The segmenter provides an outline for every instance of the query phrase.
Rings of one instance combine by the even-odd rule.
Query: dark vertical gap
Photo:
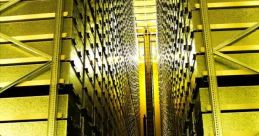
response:
[[[146,125],[147,131],[147,136],[154,136],[154,115],[153,102],[153,98],[152,75],[152,67],[151,52],[150,39],[150,35],[146,30],[144,42],[145,43],[144,47],[145,61],[145,73],[146,95],[146,100],[147,118],[147,127]]]

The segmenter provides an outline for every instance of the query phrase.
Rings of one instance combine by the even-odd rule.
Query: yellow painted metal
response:
[[[153,0],[135,0],[134,3],[135,8],[136,7],[140,7],[141,5],[141,7],[146,6],[155,6],[155,2],[157,1]]]
[[[153,86],[154,102],[153,100],[154,104],[154,108],[155,120],[154,125],[155,123],[155,135],[157,136],[161,136],[161,129],[160,125],[161,127],[160,116],[161,116],[160,113],[160,104],[159,89],[159,85],[158,80],[159,82],[158,75],[158,65],[157,61],[153,59],[153,65],[152,63],[153,69]]]
[[[26,74],[27,71],[32,71],[32,70],[41,66],[43,65],[41,64],[34,64],[30,65],[12,66],[4,67],[0,67],[0,87],[5,85],[11,82],[17,78],[25,74]],[[70,64],[70,62],[62,62],[61,65],[60,77],[59,82],[62,83],[70,84],[73,83],[75,91],[75,93],[79,95],[80,99],[81,97],[82,87],[78,78],[76,78],[76,73],[75,73],[73,68]],[[29,81],[26,81],[20,84],[17,85],[19,86],[28,86],[32,85],[34,86],[45,85],[49,85],[50,83],[50,70],[47,71],[37,76],[36,77]]]
[[[48,117],[48,100],[49,100],[48,96],[35,96],[31,97],[22,97],[8,98],[4,98],[0,99],[0,109],[2,109],[2,111],[0,114],[0,121],[9,121],[26,120],[43,119],[47,119]],[[68,95],[60,95],[59,98],[58,113],[59,117],[57,118],[68,118],[68,102],[69,98]],[[29,107],[34,107],[32,108],[27,108]]]
[[[156,48],[156,35],[151,35],[150,38],[151,46],[155,48]],[[143,43],[144,41],[143,36],[142,35],[138,35],[138,41],[139,43]],[[141,46],[143,45],[138,45]]]
[[[223,119],[222,126],[224,128],[223,132],[223,136],[257,136],[259,132],[259,117],[258,112],[234,112],[230,113],[222,113],[221,115],[222,121]],[[203,121],[204,135],[207,136],[213,136],[213,129],[212,118],[211,114],[204,114],[202,115]]]
[[[147,27],[145,26],[150,27],[155,27],[156,26],[156,22],[155,17],[154,19],[149,21],[150,22],[144,21],[136,21],[136,26],[139,27]]]
[[[47,121],[37,121],[33,122],[27,122],[9,123],[1,123],[0,126],[0,134],[3,136],[46,136],[47,134]],[[57,135],[60,136],[67,136],[67,131],[66,131],[69,124],[68,125],[68,121],[64,120],[60,120],[58,121],[57,122],[57,129],[58,127]]]
[[[212,3],[208,3],[208,8],[228,8],[243,7],[250,7],[259,6],[259,1],[238,1],[234,2],[220,2]],[[200,4],[195,4],[195,8],[200,8]]]
[[[149,6],[147,7],[143,6],[141,7],[135,7],[134,12],[135,10],[135,14],[148,14],[146,15],[151,14],[156,14],[156,7],[154,6]],[[145,11],[145,13],[142,12]]]
[[[210,27],[212,30],[216,30],[229,29],[242,29],[246,28],[251,27],[256,24],[258,23],[256,22],[252,23],[238,23],[222,24],[211,24]],[[202,30],[202,28],[203,30],[202,25],[198,25],[196,29],[198,30]]]
[[[38,35],[31,35],[15,36],[11,37],[13,38],[20,41],[31,41],[40,40],[44,40],[53,39],[54,35],[55,34],[42,34]],[[67,33],[62,33],[62,38],[66,38],[67,37]],[[7,42],[7,40],[0,38],[0,43]]]
[[[239,75],[243,76],[241,75],[254,75],[258,73],[253,71],[247,70],[217,70],[216,73],[217,76],[228,76]],[[202,74],[198,74],[197,77],[207,76],[208,74],[208,72],[206,71],[202,71]]]
[[[219,97],[221,98],[220,101],[220,106],[222,110],[244,110],[251,109],[249,110],[256,109],[254,110],[259,109],[259,101],[258,103],[259,95],[259,86],[236,86],[232,87],[219,87]],[[200,94],[201,110],[202,112],[206,112],[211,111],[211,105],[209,101],[209,97],[208,90],[207,88],[203,88],[199,89]]]
[[[221,111],[219,103],[218,87],[217,83],[216,70],[214,63],[215,62],[213,54],[213,48],[211,48],[212,41],[211,36],[211,31],[209,21],[208,11],[207,2],[206,0],[200,0],[201,8],[200,10],[201,14],[202,21],[203,27],[203,31],[205,50],[205,54],[207,67],[208,73],[209,84],[210,100],[212,106],[212,110],[213,130],[215,136],[222,136],[222,128],[221,119],[220,117]]]
[[[144,130],[143,132],[144,128],[143,121],[144,115],[146,115],[146,100],[145,85],[145,65],[142,61],[142,63],[139,63],[139,86],[140,90],[139,88],[140,92],[139,91],[140,99],[140,124],[141,136],[144,136]]]
[[[137,20],[144,20],[142,21],[149,20],[155,20],[156,18],[156,14],[148,14],[142,13],[144,14],[135,14],[136,21]]]
[[[250,51],[259,51],[259,45],[244,45],[240,46],[227,46],[219,50],[221,52],[235,52]],[[204,52],[205,51],[204,47],[201,47],[200,52]]]
[[[0,23],[3,22],[18,21],[33,20],[42,19],[46,19],[53,18],[55,17],[55,13],[39,13],[41,14],[37,14],[23,15],[7,16],[1,16],[0,19]],[[64,12],[63,14],[64,18],[66,16],[68,16],[68,12]]]
[[[38,86],[49,85],[50,84],[50,80],[29,80],[31,81],[26,81],[21,83],[15,86],[17,87],[21,87],[34,86]],[[9,84],[11,82],[2,82],[1,84],[0,82],[0,87],[3,87]],[[65,80],[64,79],[60,79],[59,82],[61,84],[65,83]]]
[[[137,34],[144,34],[145,32],[145,28],[143,27],[136,27]],[[156,34],[156,27],[149,27],[149,29],[148,29],[151,34]]]

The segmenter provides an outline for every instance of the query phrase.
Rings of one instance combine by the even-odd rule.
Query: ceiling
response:
[[[156,17],[156,0],[134,0],[134,10],[135,18],[136,28],[139,50],[139,59],[140,63],[143,63],[144,61],[144,38],[145,30],[146,30],[151,34],[150,38],[150,42],[152,49],[152,59],[153,61],[157,60],[157,55],[156,50],[157,52],[156,37],[157,22]]]

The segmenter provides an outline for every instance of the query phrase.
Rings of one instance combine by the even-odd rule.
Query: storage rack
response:
[[[254,99],[258,99],[258,71],[259,67],[258,62],[258,40],[254,40],[258,37],[258,21],[259,17],[257,13],[259,9],[258,1],[249,1],[245,0],[235,1],[223,0],[219,1],[213,0],[157,0],[158,24],[158,36],[160,60],[159,68],[160,94],[161,104],[161,113],[162,131],[163,135],[214,135],[218,136],[225,135],[256,135],[258,129],[253,127],[258,125],[258,102]]]
[[[55,135],[55,132],[58,136],[73,135],[138,135],[139,131],[137,126],[139,110],[138,85],[138,72],[137,61],[133,59],[136,55],[136,48],[132,0],[42,0],[1,0],[0,5],[0,105],[5,111],[1,112],[0,135],[10,136],[13,135],[25,136],[32,135]],[[36,131],[29,131],[32,129]]]

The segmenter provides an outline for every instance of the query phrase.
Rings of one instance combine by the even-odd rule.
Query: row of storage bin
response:
[[[214,135],[213,125],[212,111],[210,103],[210,98],[208,74],[208,68],[207,64],[208,58],[205,53],[205,44],[204,33],[200,9],[202,8],[199,0],[182,0],[170,1],[160,0],[157,2],[158,8],[158,39],[160,51],[160,98],[167,98],[161,105],[161,111],[164,115],[162,118],[162,132],[166,135],[172,134],[175,135]],[[258,83],[254,82],[258,79],[258,63],[256,60],[259,58],[257,45],[258,29],[257,25],[258,19],[256,12],[258,9],[258,3],[254,1],[248,1],[244,0],[236,1],[225,1],[205,0],[208,4],[208,15],[211,35],[209,35],[211,39],[211,46],[209,50],[213,50],[215,65],[216,74],[218,83],[219,98],[223,131],[223,135],[257,135],[257,130],[251,131],[251,126],[259,123],[254,119],[257,115],[258,106],[256,101],[258,88]],[[251,124],[248,126],[239,124]]]

